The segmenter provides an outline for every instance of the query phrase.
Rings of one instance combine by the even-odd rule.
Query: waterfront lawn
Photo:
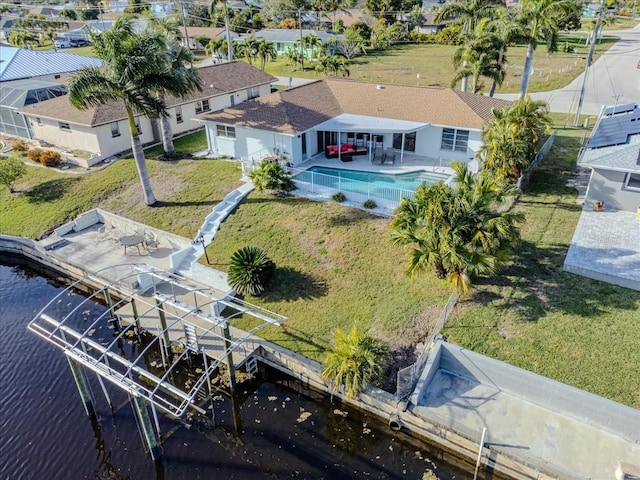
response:
[[[355,322],[385,341],[400,356],[413,354],[412,344],[424,339],[429,331],[429,325],[437,319],[449,294],[447,286],[429,274],[411,281],[405,274],[406,254],[404,249],[392,245],[389,239],[389,219],[374,216],[367,212],[332,203],[321,203],[298,197],[277,198],[263,193],[253,192],[223,224],[207,251],[213,267],[226,272],[232,253],[245,245],[255,245],[264,249],[277,266],[277,273],[270,289],[263,298],[246,297],[247,300],[289,317],[282,327],[264,329],[260,336],[317,361],[328,346],[335,327],[347,329]],[[247,330],[254,325],[249,318],[236,323]]]
[[[239,185],[240,173],[236,163],[205,159],[193,160],[189,159],[167,162],[154,160],[162,153],[161,147],[147,151],[147,163],[154,192],[159,201],[153,208],[144,206],[142,193],[133,159],[120,160],[100,171],[88,173],[73,173],[40,167],[28,162],[27,174],[15,184],[16,193],[11,195],[5,187],[0,191],[0,233],[35,238],[92,208],[99,207],[158,228],[189,237],[195,235],[202,220],[222,197]],[[202,149],[206,142],[202,131],[176,140],[176,148],[179,152],[192,153]]]
[[[517,206],[527,217],[522,230],[523,241],[514,262],[497,277],[481,283],[472,297],[459,303],[444,332],[449,339],[465,347],[537,373],[640,409],[640,351],[637,344],[640,335],[640,292],[619,287],[563,272],[561,268],[581,211],[575,202],[576,190],[565,186],[567,178],[572,174],[582,129],[565,128],[561,130],[555,145],[543,166],[536,170],[527,193],[523,195]]]

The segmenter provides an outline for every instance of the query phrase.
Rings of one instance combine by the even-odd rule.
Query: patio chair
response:
[[[151,232],[145,231],[144,240],[144,245],[147,250],[153,249],[158,250],[159,248],[159,241],[157,236],[155,232]]]
[[[395,156],[396,152],[394,148],[388,148],[385,150],[384,157],[384,164],[394,164],[395,160]]]
[[[374,164],[378,164],[382,165],[384,162],[384,152],[382,148],[376,147],[374,150],[372,162]]]

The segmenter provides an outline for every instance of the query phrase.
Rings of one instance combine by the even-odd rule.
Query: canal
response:
[[[2,398],[0,416],[0,470],[2,478],[11,479],[233,479],[416,479],[428,478],[444,480],[470,478],[470,474],[439,460],[448,457],[446,453],[402,432],[391,432],[385,424],[345,407],[275,371],[264,370],[259,379],[242,384],[234,400],[220,390],[214,397],[215,420],[191,414],[182,421],[162,417],[162,462],[154,463],[147,454],[136,424],[136,418],[126,394],[112,386],[108,386],[114,407],[112,412],[94,379],[89,374],[98,417],[93,420],[86,416],[63,353],[28,331],[27,324],[42,307],[65,287],[61,282],[12,258],[0,258],[0,394]],[[79,294],[71,294],[59,303],[62,309],[79,302]],[[85,315],[98,315],[105,307],[95,304]]]

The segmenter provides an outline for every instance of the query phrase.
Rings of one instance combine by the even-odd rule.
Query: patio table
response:
[[[144,243],[144,237],[141,235],[136,234],[132,235],[122,236],[118,241],[124,246],[124,250],[125,256],[127,253],[127,248],[135,246],[137,249],[140,256],[141,254],[140,249],[140,245]]]

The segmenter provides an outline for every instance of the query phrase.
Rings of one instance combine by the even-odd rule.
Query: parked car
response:
[[[72,38],[71,40],[70,38],[71,47],[81,47],[86,46],[91,44],[88,40],[80,38]]]
[[[70,40],[66,38],[60,37],[59,37],[55,39],[54,43],[54,47],[57,48],[69,48],[72,46]]]

